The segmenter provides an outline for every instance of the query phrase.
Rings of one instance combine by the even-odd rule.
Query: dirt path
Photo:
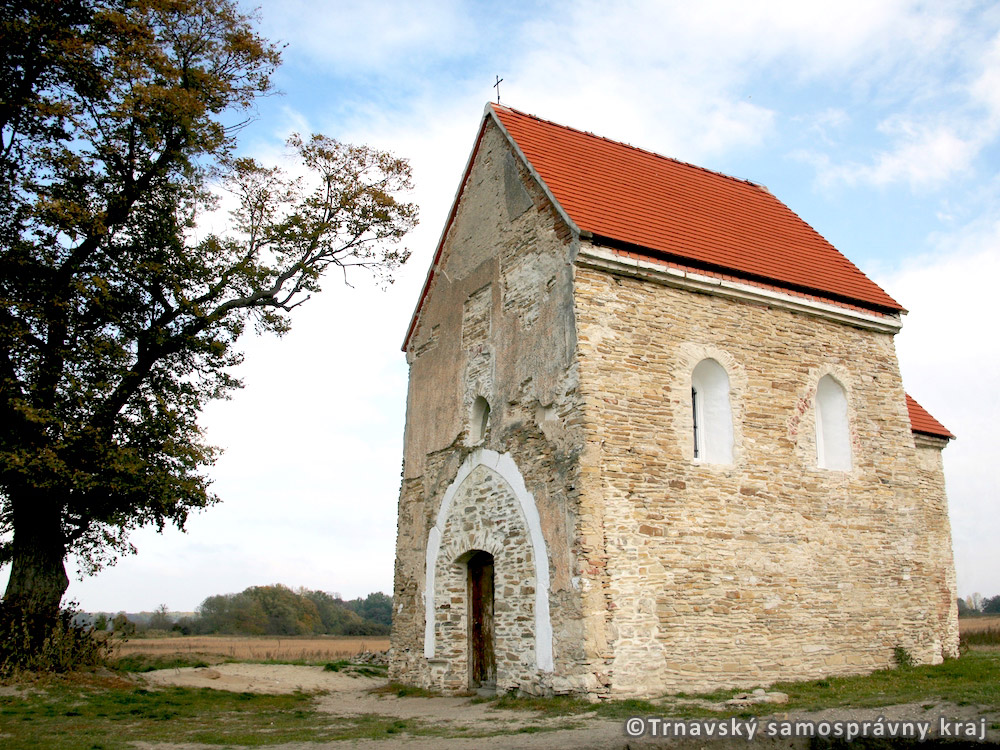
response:
[[[171,685],[187,687],[202,687],[240,692],[249,692],[275,694],[299,691],[308,692],[329,691],[334,694],[349,693],[353,691],[365,691],[381,681],[342,672],[326,671],[321,667],[243,663],[226,663],[204,668],[183,668],[158,670],[142,674],[141,678],[151,685],[162,686]]]
[[[317,699],[317,710],[337,716],[377,715],[401,719],[414,719],[447,730],[447,734],[504,732],[504,736],[446,739],[439,737],[402,737],[375,741],[344,741],[329,743],[329,747],[403,747],[418,750],[446,747],[483,749],[485,743],[495,743],[496,748],[614,747],[613,740],[624,741],[621,722],[601,720],[585,716],[541,717],[531,712],[497,710],[487,703],[472,703],[469,698],[396,696],[372,693],[373,688],[384,686],[387,680],[303,666],[231,663],[205,668],[185,668],[153,671],[142,675],[142,679],[152,686],[202,687],[240,692],[283,693],[297,690],[323,692]],[[325,745],[310,743],[301,745],[282,745],[280,750],[319,749]],[[142,745],[150,750],[182,749],[182,745]],[[597,730],[601,745],[589,745]],[[518,737],[518,731],[530,732]]]
[[[536,750],[629,748],[633,750],[660,748],[748,748],[746,739],[707,742],[625,737],[623,721],[604,719],[585,714],[548,718],[532,712],[498,710],[488,703],[474,703],[467,698],[435,697],[402,697],[371,692],[386,682],[382,679],[325,671],[320,667],[250,664],[223,664],[212,667],[161,670],[141,676],[151,685],[172,685],[267,693],[302,691],[326,691],[318,697],[317,710],[341,717],[372,715],[418,721],[441,729],[445,737],[401,736],[375,740],[359,740],[324,743],[297,743],[275,746],[277,750],[332,750],[336,748],[399,748],[407,750]],[[881,716],[890,721],[930,721],[936,726],[940,716],[977,721],[980,715],[975,706],[910,704],[868,709],[833,709],[797,717],[781,714],[765,718],[780,722],[791,718],[807,718],[814,721],[874,721]],[[808,747],[808,741],[769,740],[762,730],[750,746],[755,750],[774,747]],[[141,744],[139,750],[196,750],[197,745]],[[990,728],[986,742],[1000,745],[1000,731]],[[1000,713],[987,717],[986,727],[1000,727]],[[465,733],[494,736],[462,737]]]

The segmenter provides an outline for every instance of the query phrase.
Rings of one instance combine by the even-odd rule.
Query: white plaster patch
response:
[[[432,660],[435,655],[435,633],[434,624],[435,602],[435,571],[441,544],[441,537],[454,499],[462,485],[476,467],[481,465],[493,470],[507,483],[517,500],[531,539],[535,569],[535,604],[534,608],[535,660],[538,670],[553,671],[553,634],[548,603],[549,575],[547,550],[534,497],[526,488],[523,478],[510,454],[501,454],[492,450],[480,448],[469,455],[459,469],[454,480],[445,492],[435,523],[428,535],[426,550],[425,585],[424,591],[425,613],[424,657]]]

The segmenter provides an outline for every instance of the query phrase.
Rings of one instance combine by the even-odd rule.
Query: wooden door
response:
[[[488,552],[476,551],[468,561],[469,637],[470,687],[475,688],[495,686],[496,670],[494,643],[494,558]]]

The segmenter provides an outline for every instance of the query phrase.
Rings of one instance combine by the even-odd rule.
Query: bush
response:
[[[112,619],[112,626],[113,632],[117,635],[127,637],[135,634],[136,630],[136,624],[130,621],[124,612],[120,612]]]
[[[77,612],[70,608],[61,609],[55,616],[34,615],[0,606],[0,676],[7,677],[20,672],[66,672],[106,665],[113,645],[108,639],[95,636],[90,627],[74,623]]]
[[[896,646],[894,649],[894,660],[898,669],[909,669],[914,667],[915,663],[911,653],[904,646]]]

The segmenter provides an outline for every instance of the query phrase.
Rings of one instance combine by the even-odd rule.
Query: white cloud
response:
[[[906,390],[958,437],[943,451],[960,593],[1000,593],[1000,548],[996,543],[996,506],[1000,498],[1000,480],[996,471],[997,429],[1000,418],[1000,338],[996,335],[995,281],[1000,275],[1000,222],[974,225],[956,234],[937,238],[938,255],[911,260],[901,269],[876,279],[910,310],[896,344]]]
[[[888,91],[890,85],[900,88],[896,95],[909,94],[908,100],[900,99],[895,110],[877,122],[876,129],[885,145],[871,153],[866,160],[835,161],[826,154],[796,152],[796,157],[817,167],[818,180],[822,184],[871,185],[882,187],[900,182],[916,190],[935,188],[973,171],[983,150],[995,143],[1000,132],[1000,33],[985,43],[969,33],[953,33],[947,57],[936,66],[930,64],[938,50],[910,51],[927,80],[915,84],[911,72],[891,77],[881,88]]]
[[[834,143],[832,135],[848,126],[852,120],[849,115],[844,109],[837,107],[829,107],[819,112],[795,116],[791,120],[802,125],[809,132],[825,144],[830,145]]]
[[[914,2],[772,3],[723,2],[665,3],[638,1],[628,3],[578,2],[554,6],[552,12],[524,23],[511,40],[506,90],[512,106],[690,161],[713,160],[726,152],[754,150],[776,135],[777,113],[767,77],[793,90],[821,80],[851,99],[880,97],[890,102],[908,101],[927,89],[927,71],[949,59],[960,17],[957,7],[930,8]],[[961,137],[949,139],[947,130],[926,138],[902,140],[910,149],[895,156],[891,149],[871,171],[873,179],[931,178],[906,160],[923,145],[935,147],[937,156],[951,159],[965,141]],[[848,119],[844,106],[824,107],[825,129],[834,129]]]
[[[981,58],[982,69],[977,77],[969,87],[969,92],[974,101],[978,102],[986,110],[989,127],[997,128],[997,121],[1000,117],[1000,32],[993,39],[986,52]]]
[[[190,518],[186,536],[170,530],[161,536],[146,529],[133,537],[140,553],[89,579],[71,582],[69,594],[89,609],[152,608],[165,601],[171,609],[189,610],[210,595],[272,582],[340,592],[349,598],[380,590],[391,593],[407,370],[399,347],[415,292],[411,277],[382,293],[357,275],[355,289],[344,287],[339,278],[328,278],[324,293],[297,310],[292,331],[281,339],[269,337],[246,339],[247,359],[238,372],[247,384],[231,401],[213,403],[202,417],[208,440],[226,449],[210,473],[222,503]],[[156,582],[144,590],[137,580]]]
[[[897,182],[907,183],[913,188],[918,189],[936,186],[958,175],[969,171],[975,158],[985,143],[986,137],[964,137],[957,133],[951,124],[929,125],[902,117],[892,117],[880,123],[878,130],[890,137],[896,143],[892,149],[875,154],[871,164],[849,163],[834,165],[825,157],[812,162],[822,167],[819,180],[824,184],[842,183],[853,186],[864,183],[882,187]]]
[[[404,0],[381,0],[374,2],[359,0],[338,0],[334,3],[317,3],[306,0],[273,0],[262,4],[263,31],[271,40],[288,42],[295,54],[308,56],[315,65],[321,65],[335,73],[348,71],[352,75],[367,72],[382,73],[397,70],[400,65],[413,66],[455,57],[469,52],[475,43],[476,33],[467,5],[456,0],[439,0],[433,3],[415,3]]]
[[[694,73],[711,86],[735,78],[746,79],[751,70],[779,63],[785,75],[800,76],[823,75],[857,67],[870,69],[885,57],[888,65],[916,48],[930,55],[950,38],[957,23],[953,9],[930,9],[922,4],[900,0],[875,4],[862,0],[834,3],[804,3],[793,0],[753,3],[730,0],[694,3],[664,3],[647,0],[626,3],[578,2],[556,6],[551,14],[527,26],[527,37],[537,47],[577,50],[580,57],[617,58],[641,77],[646,66],[668,66]]]

